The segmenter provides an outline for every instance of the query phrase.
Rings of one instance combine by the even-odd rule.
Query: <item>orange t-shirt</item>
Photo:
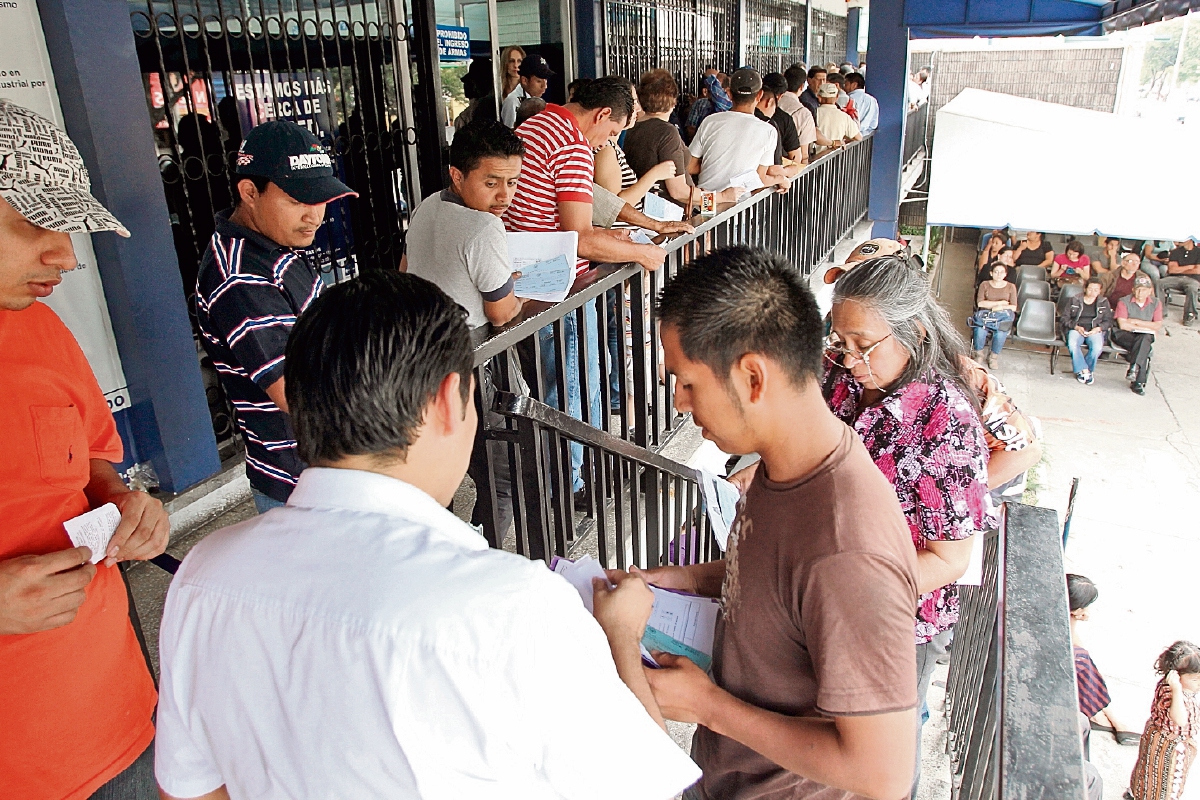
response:
[[[34,634],[0,636],[0,794],[15,800],[84,799],[131,764],[152,741],[156,691],[129,619],[126,591],[117,567],[99,566],[76,618],[66,626]],[[120,462],[123,449],[110,411],[84,355],[70,332],[50,308],[37,302],[24,312],[0,310],[0,418],[5,422],[0,438],[0,560],[63,550],[72,545],[61,523],[90,509],[84,490],[89,478],[89,458]]]

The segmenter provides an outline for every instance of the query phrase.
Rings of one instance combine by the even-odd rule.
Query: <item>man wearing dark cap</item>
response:
[[[129,618],[126,589],[116,562],[149,559],[164,552],[170,523],[161,503],[144,492],[130,491],[112,465],[121,461],[123,449],[112,414],[80,346],[61,319],[43,301],[77,264],[70,234],[113,232],[128,238],[130,232],[90,194],[89,176],[79,153],[67,135],[46,118],[0,98],[0,416],[5,422],[0,444],[0,700],[0,795],[15,800],[98,797],[143,800],[156,796],[153,774],[155,687]],[[74,545],[62,523],[110,503],[120,512],[120,521],[102,553]]]
[[[749,173],[756,171],[763,186],[786,185],[788,181],[781,168],[774,165],[779,133],[770,123],[756,118],[755,109],[763,89],[761,77],[754,69],[741,68],[730,76],[730,89],[733,105],[729,112],[708,116],[701,124],[689,148],[691,156],[688,173],[697,176],[696,183],[702,190],[719,192],[732,187]]]
[[[501,110],[501,121],[510,128],[516,127],[517,111],[525,100],[531,98],[542,98],[547,88],[549,79],[556,74],[541,55],[529,54],[522,61],[518,71],[519,85],[505,98]]]
[[[216,231],[202,259],[197,279],[195,308],[203,345],[219,375],[221,385],[233,405],[246,446],[246,467],[256,506],[260,513],[286,502],[304,465],[297,454],[284,391],[284,349],[296,319],[320,293],[323,282],[303,249],[310,247],[324,218],[326,203],[355,193],[335,177],[331,158],[312,133],[291,121],[272,121],[254,128],[242,143],[237,156],[234,208],[216,214]]]

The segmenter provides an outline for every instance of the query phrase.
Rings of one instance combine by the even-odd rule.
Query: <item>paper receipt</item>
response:
[[[104,559],[109,542],[121,520],[121,514],[115,504],[109,503],[62,523],[75,547],[86,546],[92,551],[91,563],[96,564]]]

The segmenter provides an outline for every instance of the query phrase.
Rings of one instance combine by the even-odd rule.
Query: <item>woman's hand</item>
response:
[[[1173,691],[1177,692],[1181,690],[1181,682],[1177,670],[1171,670],[1166,673],[1165,678],[1168,685]]]
[[[664,180],[675,177],[677,173],[676,165],[674,161],[669,160],[660,163],[651,168],[647,174],[653,177],[655,182]]]
[[[1085,337],[1089,335],[1087,331],[1085,331],[1081,326],[1077,325],[1075,327],[1075,331],[1081,335]]]

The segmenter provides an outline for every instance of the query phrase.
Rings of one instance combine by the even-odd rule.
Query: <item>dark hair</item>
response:
[[[765,250],[740,246],[714,250],[680,271],[666,283],[657,300],[657,312],[661,322],[675,327],[685,356],[706,365],[727,385],[734,362],[748,353],[760,353],[778,363],[797,386],[819,378],[822,369],[823,325],[816,301],[801,273],[788,260]]]
[[[271,182],[269,178],[255,175],[235,174],[233,188],[233,208],[237,208],[242,202],[240,191],[240,185],[243,180],[250,180],[260,194],[266,191],[267,187]]]
[[[590,111],[605,108],[610,108],[614,120],[629,120],[633,112],[632,83],[623,77],[610,75],[590,81],[576,90],[571,101]]]
[[[788,84],[788,91],[793,92],[798,92],[804,86],[807,76],[807,72],[803,64],[796,63],[792,65],[785,70],[783,74]]]
[[[1164,675],[1172,669],[1181,674],[1195,674],[1200,673],[1200,647],[1186,640],[1179,640],[1166,649],[1158,658],[1155,663],[1155,670],[1159,673]]]
[[[578,89],[590,82],[593,79],[585,78],[578,78],[568,83],[567,94],[568,102],[573,102],[575,99],[575,95]]]
[[[1015,252],[1015,248],[1008,245],[1004,245],[1001,249],[997,251],[996,256],[1001,255],[1006,252]]]
[[[844,76],[839,72],[827,72],[827,82],[829,82],[839,86],[844,86],[845,82]]]
[[[502,123],[497,121],[488,121],[468,125],[456,133],[450,148],[450,165],[467,174],[476,168],[485,157],[505,158],[524,155],[525,149],[522,141],[515,133]]]
[[[1095,284],[1099,285],[1103,285],[1103,280],[1096,276],[1091,276],[1085,283],[1085,285]]]
[[[403,460],[421,425],[425,409],[449,373],[460,374],[463,400],[468,403],[473,354],[465,310],[428,280],[393,270],[370,270],[353,280],[329,288],[300,317],[289,337],[285,362],[286,394],[300,457],[310,464],[329,463],[350,455],[372,455]]]
[[[788,84],[786,79],[781,73],[773,72],[763,76],[762,81],[763,88],[774,95],[776,99],[788,91]]]
[[[471,62],[466,73],[461,80],[465,97],[469,99],[478,99],[494,93],[492,62],[490,58],[474,58]]]
[[[884,256],[862,262],[839,279],[835,285],[833,299],[835,304],[852,299],[879,314],[888,325],[894,338],[909,354],[908,364],[897,380],[887,391],[893,393],[917,380],[948,380],[957,384],[972,405],[978,408],[977,396],[963,370],[968,360],[966,344],[952,323],[948,313],[933,295],[927,275],[902,256]]]
[[[1090,579],[1081,575],[1068,573],[1066,577],[1069,605],[1069,610],[1074,611],[1086,608],[1093,604],[1098,597],[1098,590]]]
[[[810,79],[815,77],[819,74],[824,74],[828,75],[826,68],[821,66],[812,66],[808,71],[806,77]]]
[[[865,76],[858,72],[851,72],[844,77],[847,84],[854,83],[860,88],[865,89],[866,83]]]
[[[674,109],[679,93],[679,88],[674,76],[666,69],[653,69],[642,74],[640,78],[637,91],[640,103],[645,110],[650,113],[664,113]]]
[[[1077,240],[1073,239],[1066,243],[1064,250],[1067,252],[1074,252],[1078,255],[1083,255],[1085,251],[1083,244]]]
[[[545,110],[547,103],[543,98],[535,97],[528,97],[522,101],[517,110],[514,129],[529,119]]]

